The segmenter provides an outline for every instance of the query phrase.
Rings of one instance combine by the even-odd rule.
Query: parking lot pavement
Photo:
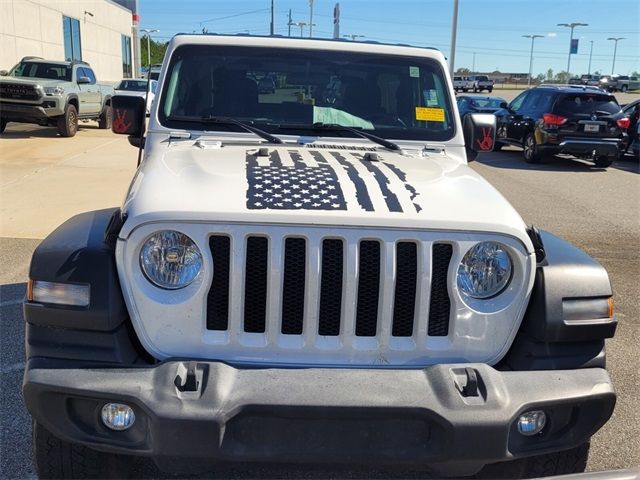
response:
[[[0,370],[2,387],[0,391],[0,478],[32,478],[36,475],[31,462],[30,420],[22,404],[20,389],[24,354],[21,302],[24,295],[29,259],[40,238],[74,213],[120,204],[135,168],[136,150],[124,138],[87,126],[73,139],[57,138],[53,129],[10,125],[6,134],[0,136],[0,212],[2,219],[0,237]],[[616,314],[620,323],[616,337],[607,344],[608,366],[618,393],[618,402],[612,420],[593,438],[589,470],[602,470],[637,466],[640,455],[640,392],[640,367],[637,346],[640,342],[640,189],[640,166],[637,160],[616,161],[608,170],[596,169],[582,161],[558,158],[539,165],[525,164],[520,151],[508,146],[505,151],[481,155],[472,167],[490,181],[516,208],[527,222],[552,232],[578,245],[601,262],[609,271],[615,292]],[[423,478],[421,472],[358,468],[339,469],[259,466],[249,469],[240,466],[221,469],[215,473],[215,478],[322,478],[329,477],[362,478]],[[136,465],[134,476],[152,478],[158,474],[147,462]]]

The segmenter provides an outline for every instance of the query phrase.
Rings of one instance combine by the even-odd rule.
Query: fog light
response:
[[[532,436],[541,432],[546,424],[546,415],[544,411],[538,410],[530,411],[523,414],[518,418],[517,427],[519,433],[525,436]]]
[[[103,423],[112,430],[121,431],[128,429],[135,423],[135,415],[133,409],[127,405],[116,403],[108,403],[103,406],[101,415]]]

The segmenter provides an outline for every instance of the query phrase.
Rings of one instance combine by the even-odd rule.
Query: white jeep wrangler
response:
[[[467,115],[462,126],[443,55],[438,50],[355,42],[182,34],[171,39],[146,133],[144,98],[113,97],[113,129],[143,149],[140,165],[121,208],[86,213],[72,218],[46,238],[33,255],[25,310],[27,355],[23,397],[33,418],[37,468],[42,477],[107,476],[132,456],[150,456],[162,470],[213,469],[218,462],[289,462],[414,465],[441,475],[471,475],[500,462],[509,476],[539,475],[584,469],[589,439],[611,416],[616,399],[605,365],[604,340],[615,333],[610,282],[604,269],[587,255],[553,235],[528,228],[508,202],[466,164],[479,152],[492,150],[496,124],[492,115]],[[275,93],[259,93],[258,83],[267,77],[275,83]]]

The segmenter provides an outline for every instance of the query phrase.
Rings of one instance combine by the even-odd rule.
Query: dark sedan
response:
[[[502,104],[506,104],[506,102],[503,98],[490,96],[476,95],[465,95],[457,97],[458,110],[461,118],[464,118],[465,115],[469,113],[493,113],[500,109]]]

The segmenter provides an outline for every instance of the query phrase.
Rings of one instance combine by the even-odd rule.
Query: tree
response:
[[[545,79],[545,75],[541,73],[536,76],[534,80],[536,81],[534,82],[539,84],[542,83]]]
[[[151,63],[152,65],[162,63],[168,44],[168,42],[157,42],[150,38]],[[147,42],[147,37],[146,35],[140,38],[141,64],[145,67],[149,67],[148,63]]]
[[[471,71],[467,68],[459,68],[456,70],[456,74],[463,75],[467,75],[471,74]]]
[[[553,80],[554,76],[554,74],[553,69],[549,68],[547,71],[546,76],[546,80],[550,81]]]
[[[556,74],[554,78],[554,82],[555,81],[562,84],[567,83],[570,77],[569,73],[565,71],[561,71]]]

